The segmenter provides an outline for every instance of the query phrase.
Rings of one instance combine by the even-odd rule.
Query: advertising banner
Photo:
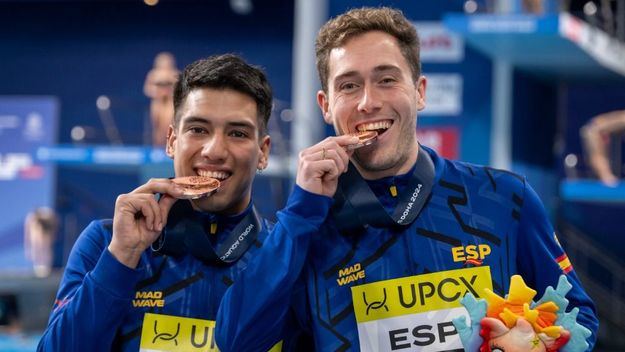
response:
[[[24,239],[26,217],[39,209],[48,210],[54,206],[54,190],[55,172],[53,165],[37,162],[35,154],[39,147],[52,145],[56,140],[58,102],[52,97],[0,97],[0,186],[2,217],[0,224],[0,272],[30,272],[33,268],[31,253],[27,253],[26,248],[48,245],[49,240],[38,237]],[[50,256],[50,252],[34,254],[36,255]]]

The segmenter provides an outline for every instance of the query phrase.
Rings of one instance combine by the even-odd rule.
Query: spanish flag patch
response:
[[[556,261],[564,273],[567,274],[573,269],[572,265],[567,255],[565,254],[564,254],[557,258],[556,257]]]

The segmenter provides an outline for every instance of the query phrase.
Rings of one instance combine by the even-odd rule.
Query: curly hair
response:
[[[420,51],[420,41],[415,27],[404,15],[400,10],[387,7],[364,7],[351,10],[330,20],[320,29],[315,43],[316,57],[316,64],[322,88],[327,93],[329,68],[328,61],[331,50],[343,45],[351,38],[369,31],[382,31],[396,38],[402,54],[411,68],[413,80],[417,80],[421,74]]]

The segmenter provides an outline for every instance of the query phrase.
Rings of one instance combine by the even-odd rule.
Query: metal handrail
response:
[[[625,266],[599,248],[584,233],[568,223],[564,223],[559,226],[559,234],[565,244],[569,256],[575,265],[574,267],[578,276],[583,283],[585,288],[596,303],[599,313],[604,321],[609,321],[615,325],[615,327],[625,332],[625,302],[623,292],[625,285]],[[590,271],[591,262],[594,268],[597,266],[603,269],[608,274],[611,279],[609,286],[601,282],[594,277]]]

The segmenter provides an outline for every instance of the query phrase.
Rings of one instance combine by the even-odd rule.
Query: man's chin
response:
[[[381,160],[369,160],[355,159],[354,161],[356,165],[360,169],[366,172],[376,173],[385,171],[392,168],[392,164],[387,161]]]
[[[203,212],[207,212],[214,213],[223,211],[225,207],[222,203],[218,201],[216,194],[210,196],[197,199],[193,201],[194,208]]]
[[[361,156],[356,155],[352,158],[354,163],[358,168],[360,170],[367,173],[377,174],[381,173],[385,174],[388,172],[392,173],[397,172],[397,169],[400,168],[401,161],[396,156],[388,155],[376,155],[366,154]]]
[[[380,153],[367,152],[363,150],[363,152],[354,154],[353,161],[361,168],[370,171],[381,171],[387,169],[389,164],[393,164],[391,158]]]

